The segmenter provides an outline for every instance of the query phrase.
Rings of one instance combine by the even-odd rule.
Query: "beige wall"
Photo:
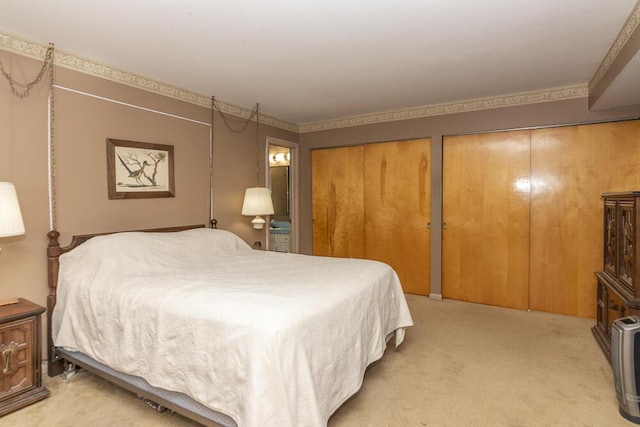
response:
[[[60,89],[55,90],[55,142],[57,228],[61,234],[61,244],[67,244],[73,234],[188,224],[209,223],[209,138],[211,113],[209,109],[66,69],[56,68],[56,84],[61,86],[203,122],[203,125],[133,108]],[[25,222],[26,235],[0,240],[0,298],[23,297],[46,306],[47,285],[46,268],[46,234],[49,230],[47,152],[47,81],[41,82],[25,100],[14,97],[6,80],[0,76],[0,181],[11,181],[15,183]],[[234,231],[249,243],[260,240],[265,244],[265,233],[251,229],[250,218],[240,215],[245,187],[256,186],[256,128],[254,123],[241,134],[232,133],[224,125],[220,116],[216,113],[214,139],[214,214],[220,228]],[[175,156],[175,198],[121,200],[109,200],[107,194],[106,138],[111,138],[173,145]],[[41,66],[41,62],[0,50],[0,62],[20,82],[32,81]],[[296,133],[260,124],[260,148],[262,157],[267,135],[297,143]],[[264,185],[264,171],[260,170],[260,183]]]
[[[131,108],[58,89],[56,95],[56,172],[57,227],[62,234],[61,243],[66,244],[72,234],[103,231],[207,222],[209,215],[208,185],[209,180],[208,159],[209,127]],[[591,122],[640,116],[640,106],[599,112],[587,112],[586,99],[578,99],[345,128],[297,135],[277,128],[261,125],[260,151],[267,136],[300,143],[299,185],[300,191],[300,248],[302,253],[311,253],[312,241],[310,153],[312,149],[384,141],[428,137],[432,138],[432,223],[441,223],[442,169],[442,136],[505,129]],[[49,229],[47,178],[47,83],[40,83],[27,99],[21,100],[13,96],[6,81],[0,80],[0,181],[14,181],[20,198],[27,235],[0,241],[0,298],[20,296],[44,305],[46,301],[46,234]],[[129,200],[107,200],[105,138],[113,138],[175,145],[176,198]],[[250,219],[239,215],[245,187],[255,185],[255,124],[239,135],[229,131],[216,112],[214,151],[214,215],[219,221],[219,227],[235,232],[248,242],[265,239],[264,233],[251,230]],[[66,69],[56,68],[56,84],[97,95],[209,123],[211,110],[205,108]],[[0,61],[18,81],[31,81],[40,68],[41,62],[0,50]],[[431,230],[432,292],[439,293],[440,273],[440,229],[436,227]],[[259,181],[265,182],[262,170]]]

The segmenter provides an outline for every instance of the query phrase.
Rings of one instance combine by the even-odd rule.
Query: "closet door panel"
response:
[[[532,130],[531,154],[532,170],[531,199],[531,270],[530,277],[531,309],[584,317],[595,317],[596,301],[596,283],[594,272],[602,269],[603,226],[601,193],[636,189],[640,180],[640,123],[636,121],[621,122]]]
[[[529,215],[530,131],[515,131],[450,137],[443,138],[443,218],[446,228],[443,232],[443,297],[512,308],[528,309],[529,255]]]
[[[365,236],[365,257],[387,263],[393,267],[400,279],[405,292],[413,294],[428,295],[430,291],[430,233],[427,225],[430,220],[430,193],[431,181],[430,158],[431,148],[430,139],[422,139],[382,143],[368,144],[364,147]]]
[[[348,147],[316,150],[312,151],[312,204],[313,226],[313,255],[325,256],[364,258],[364,217],[363,156],[363,146]]]

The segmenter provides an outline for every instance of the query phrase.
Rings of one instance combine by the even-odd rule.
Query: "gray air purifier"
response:
[[[614,375],[615,387],[619,405],[619,412],[626,419],[640,425],[640,316],[629,316],[617,319],[613,323],[611,333],[611,361]]]

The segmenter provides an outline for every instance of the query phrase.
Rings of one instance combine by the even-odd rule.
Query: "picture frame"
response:
[[[127,199],[150,198],[175,197],[174,170],[174,146],[168,145],[114,139],[108,138],[106,142],[107,150],[107,169],[108,195],[109,199]]]

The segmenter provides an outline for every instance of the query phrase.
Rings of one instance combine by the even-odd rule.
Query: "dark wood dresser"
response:
[[[42,386],[41,369],[41,315],[45,310],[45,308],[24,299],[20,298],[17,303],[0,306],[0,416],[4,415],[33,403],[49,396],[49,391]]]
[[[636,242],[640,242],[640,231],[637,227],[640,223],[639,211],[640,205],[640,191],[613,193],[603,193],[602,198],[604,202],[604,223],[603,270],[595,273],[597,280],[597,303],[596,324],[591,328],[595,338],[609,360],[611,360],[611,327],[614,320],[621,317],[640,314],[640,269],[636,268]]]

